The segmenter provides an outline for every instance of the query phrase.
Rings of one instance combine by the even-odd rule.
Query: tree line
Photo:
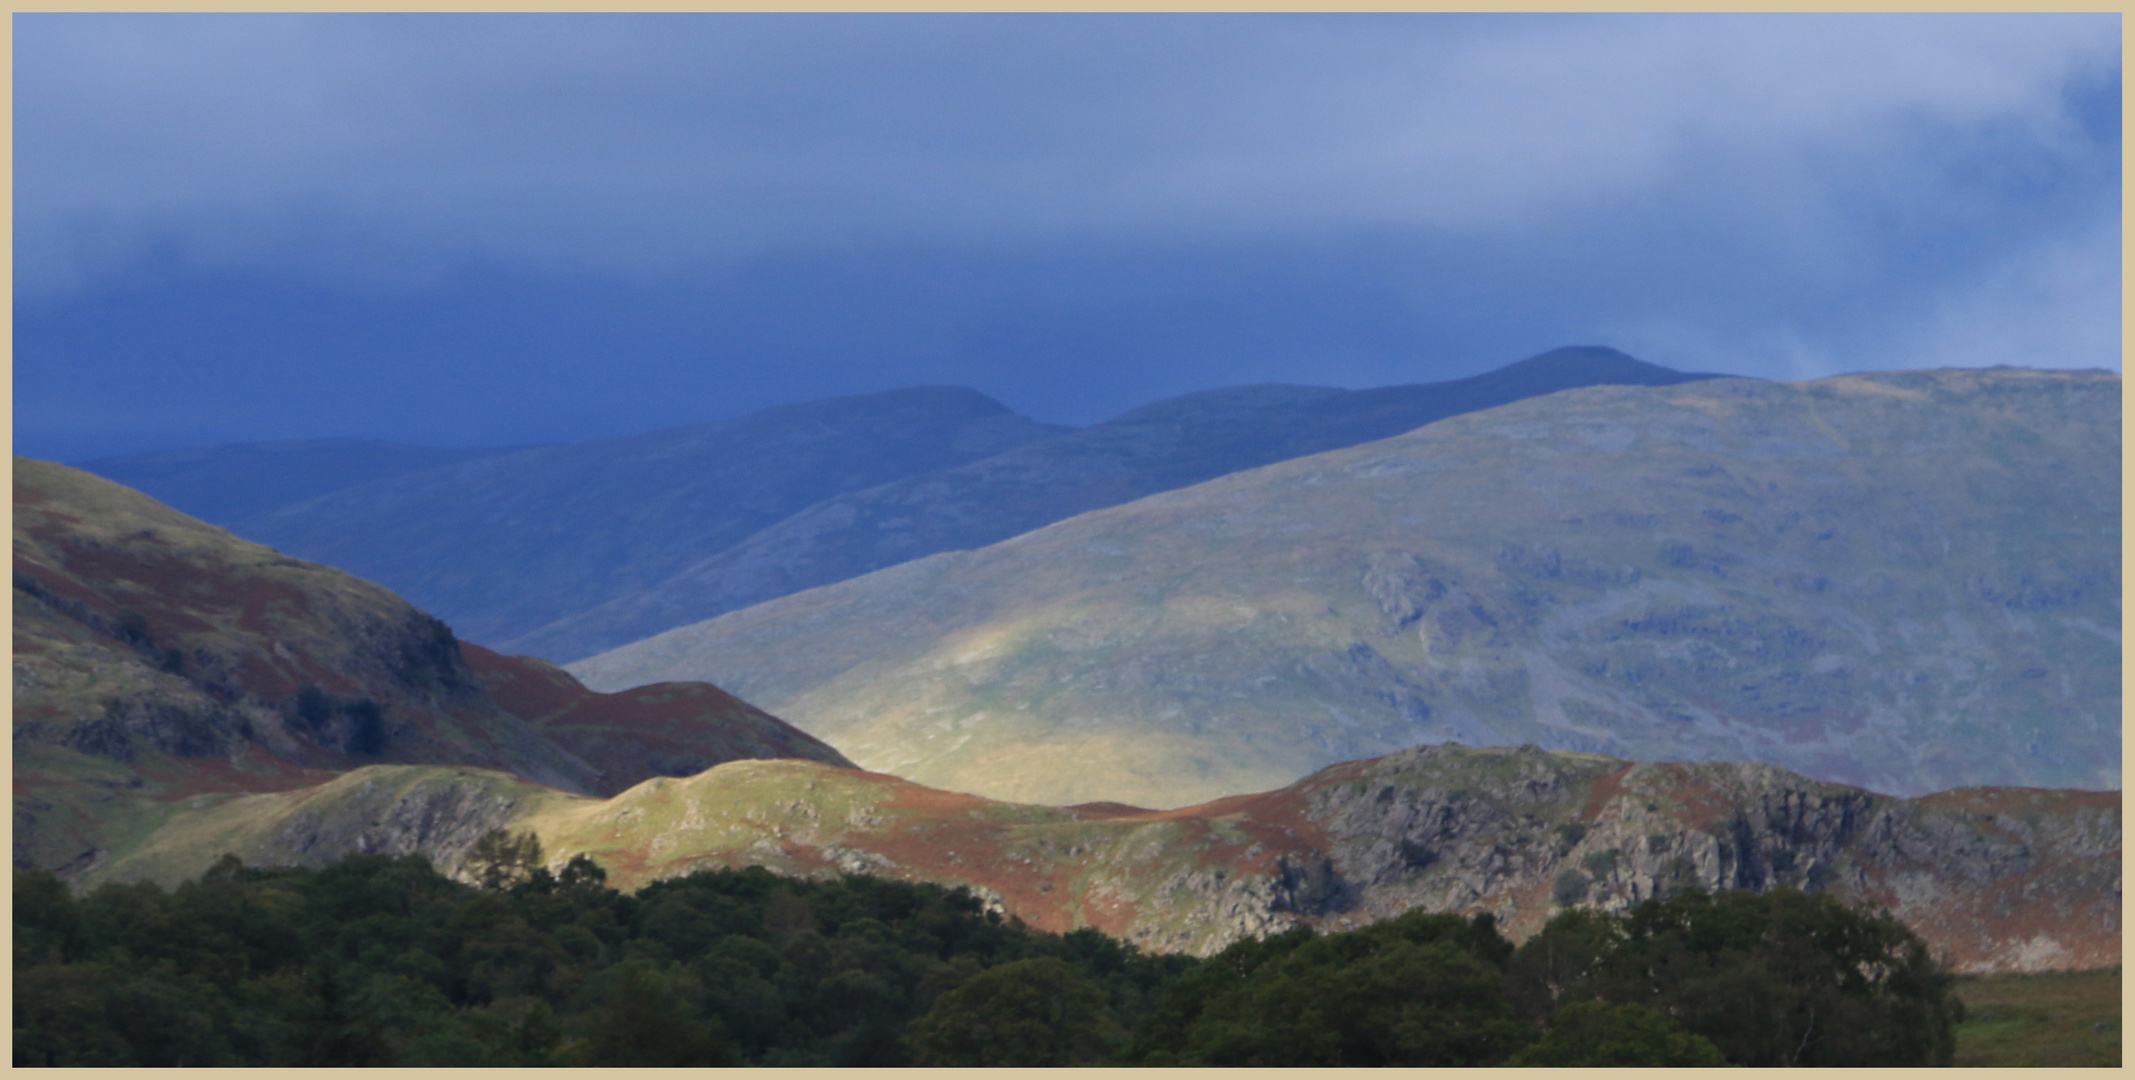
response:
[[[755,868],[699,872],[622,894],[582,855],[551,875],[530,836],[490,835],[467,860],[471,884],[440,875],[423,857],[352,856],[322,869],[243,867],[233,856],[171,891],[149,883],[109,884],[79,896],[47,871],[15,872],[15,1065],[1259,1065],[1948,1065],[1961,1006],[1918,938],[1887,914],[1849,908],[1822,893],[1687,892],[1616,914],[1571,909],[1516,948],[1487,916],[1412,914],[1336,934],[1304,928],[1235,944],[1209,959],[1146,953],[1091,929],[1051,935],[987,911],[970,891],[859,875],[804,881]]]

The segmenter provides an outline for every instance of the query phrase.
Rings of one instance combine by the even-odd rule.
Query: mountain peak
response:
[[[1720,376],[1708,374],[1679,372],[1673,369],[1643,361],[1611,347],[1592,345],[1574,345],[1556,348],[1513,363],[1477,378],[1508,377],[1527,379],[1550,379],[1576,377],[1587,382],[1604,379],[1609,381],[1653,385]]]

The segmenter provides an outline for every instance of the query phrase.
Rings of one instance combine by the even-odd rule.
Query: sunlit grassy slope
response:
[[[677,629],[568,667],[597,689],[686,677],[713,680],[828,741],[861,765],[950,789],[1047,804],[1102,799],[1165,807],[1281,784],[1325,764],[1433,741],[1537,745],[1656,760],[1756,760],[1900,795],[1977,783],[2110,788],[2119,786],[2119,377],[2110,373],[1997,369],[1874,374],[1787,385],[1727,379],[1666,387],[1577,389],[1445,420],[1395,438],[1269,466],[1069,520],[981,550],[943,554]]]
[[[479,837],[497,828],[537,836],[551,870],[590,855],[619,889],[717,867],[758,866],[797,876],[863,873],[969,887],[998,909],[1054,932],[1088,925],[1153,949],[1205,952],[1302,922],[1334,930],[1412,911],[1491,912],[1505,932],[1522,938],[1570,903],[1621,911],[1650,896],[1688,888],[1817,888],[1893,911],[1960,971],[2029,971],[2096,966],[2119,956],[2119,801],[2114,794],[1978,788],[1915,800],[1891,799],[1758,765],[1632,763],[1593,754],[1438,745],[1333,766],[1279,789],[1163,812],[1102,803],[1063,807],[1008,803],[924,787],[892,776],[797,759],[732,761],[693,776],[651,778],[607,800],[564,794],[497,772],[438,766],[371,766],[297,792],[195,799],[126,855],[84,874],[81,886],[143,878],[175,884],[230,853],[249,865],[322,865],[352,853],[421,854],[453,872]]]
[[[941,552],[983,547],[1073,516],[1266,464],[1394,436],[1439,419],[1574,387],[1601,385],[1669,385],[1708,377],[1649,365],[1605,347],[1565,347],[1466,379],[1353,391],[1314,386],[1249,385],[1199,391],[1149,404],[1072,434],[1043,439],[956,468],[921,474],[824,500],[658,582],[505,643],[506,648],[570,661],[771,599]]]

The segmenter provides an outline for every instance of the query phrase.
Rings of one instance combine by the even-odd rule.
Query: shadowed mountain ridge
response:
[[[73,466],[145,493],[173,508],[208,523],[235,530],[243,522],[260,513],[370,481],[526,449],[522,447],[451,449],[347,438],[223,444],[135,454],[78,462]]]
[[[982,460],[833,497],[786,518],[658,582],[503,643],[505,648],[561,660],[575,659],[720,614],[937,553],[978,548],[1084,513],[1270,463],[1393,436],[1451,416],[1576,387],[1599,385],[1669,385],[1711,377],[1671,371],[1601,347],[1566,347],[1472,377],[1442,382],[1358,390],[1286,385],[1238,386],[1192,393],[1146,405],[1080,431],[1032,442]]]
[[[735,419],[601,440],[527,449],[371,481],[250,517],[233,526],[242,535],[381,583],[452,623],[469,640],[497,642],[667,576],[680,566],[827,497],[915,473],[951,466],[1066,430],[1026,419],[976,391],[952,387],[916,387],[769,409]]]

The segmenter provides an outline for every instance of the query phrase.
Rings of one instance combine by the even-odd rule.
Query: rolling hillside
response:
[[[62,465],[14,459],[14,861],[76,875],[94,867],[194,799],[311,786],[352,768],[381,763],[448,764],[501,769],[561,790],[609,795],[656,775],[691,774],[742,755],[790,756],[845,763],[833,749],[713,687],[697,684],[654,686],[614,695],[591,692],[553,665],[461,645],[445,625],[372,583],[240,539],[118,485]]]
[[[453,625],[468,640],[496,643],[664,577],[826,497],[978,459],[1066,429],[1029,420],[972,390],[947,387],[917,387],[769,409],[740,418],[611,439],[534,448],[370,481],[247,517],[231,527],[248,538],[380,583]]]
[[[1111,804],[1053,807],[1009,804],[925,788],[893,777],[801,761],[735,761],[690,778],[651,780],[607,801],[576,797],[487,771],[390,766],[368,767],[315,788],[234,798],[178,816],[88,881],[179,880],[198,874],[226,851],[253,865],[323,865],[352,852],[425,853],[449,869],[490,829],[535,832],[552,869],[587,853],[624,889],[710,867],[757,865],[797,876],[855,872],[970,886],[994,908],[1054,932],[1089,925],[1152,949],[1209,954],[1238,939],[1304,923],[1335,930],[1411,911],[1490,912],[1516,941],[1569,905],[1618,910],[1679,889],[1788,886],[1828,890],[1846,901],[1885,904],[1957,971],[2028,971],[2101,966],[2119,959],[2119,794],[1982,788],[1905,801],[1813,781],[1765,765],[1644,765],[1594,755],[1438,745],[1332,767],[1284,788],[1171,812]]]
[[[982,460],[830,498],[767,527],[645,588],[621,595],[499,646],[567,662],[666,630],[935,553],[983,547],[1066,518],[1269,463],[1392,436],[1450,416],[1569,388],[1596,385],[1668,385],[1705,378],[1650,365],[1603,347],[1561,348],[1479,376],[1452,381],[1352,391],[1306,386],[1244,386],[1205,391],[1153,403],[1080,431],[1028,443]]]
[[[587,685],[611,689],[681,678],[714,680],[835,744],[861,765],[939,787],[1017,801],[1175,806],[1281,785],[1320,766],[1432,741],[1541,746],[1652,760],[1755,760],[1899,795],[1976,784],[2116,789],[2120,782],[2120,381],[2112,373],[1991,369],[1872,374],[1779,385],[1727,378],[1659,388],[1579,388],[1444,420],[1406,435],[1257,469],[1070,519],[978,551],[946,553],[734,612],[568,665]]]

